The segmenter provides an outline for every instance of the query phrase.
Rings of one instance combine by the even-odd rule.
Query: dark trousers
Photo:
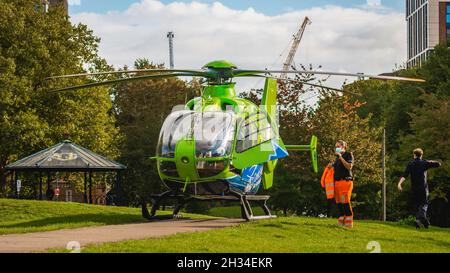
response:
[[[424,189],[426,190],[422,190],[413,192],[413,202],[415,207],[416,213],[416,220],[417,220],[421,221],[424,225],[428,226],[430,224],[428,219],[427,216],[427,211],[429,203],[428,200],[428,189]]]

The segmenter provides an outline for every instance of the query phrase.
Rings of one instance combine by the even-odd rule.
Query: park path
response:
[[[126,240],[141,239],[171,235],[177,233],[203,231],[237,225],[245,222],[240,219],[180,219],[178,220],[164,220],[152,222],[132,224],[111,225],[92,227],[86,227],[74,229],[67,229],[51,231],[20,234],[9,234],[0,236],[0,252],[4,253],[19,252],[39,252],[51,249],[65,249],[68,243],[72,241],[79,242],[81,247],[90,244],[121,241]]]

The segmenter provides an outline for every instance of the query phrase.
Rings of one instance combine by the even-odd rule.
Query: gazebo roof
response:
[[[116,171],[126,169],[126,166],[114,161],[108,159],[80,146],[70,141],[66,140],[53,146],[12,163],[6,166],[5,168],[11,170],[34,170],[73,171]]]

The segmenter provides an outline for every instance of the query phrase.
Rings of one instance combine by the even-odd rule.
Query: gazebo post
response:
[[[42,185],[43,187],[42,183],[43,185],[42,177],[42,173],[43,172],[39,171],[39,200],[42,200],[43,198],[43,188]]]
[[[90,170],[89,175],[89,202],[91,205],[93,200],[92,199],[92,173]]]
[[[84,172],[84,194],[83,192],[84,202],[87,203],[88,203],[87,192],[87,172]]]
[[[122,205],[122,196],[121,179],[121,172],[120,170],[116,172],[116,185],[115,183],[116,193],[117,199],[115,203],[119,206]]]
[[[19,197],[19,193],[17,185],[17,181],[20,177],[19,172],[16,172],[15,175],[14,184],[15,194],[15,198],[18,199]]]
[[[47,184],[46,197],[48,201],[48,198],[47,193],[51,186],[51,176],[49,171],[47,171]]]
[[[12,171],[11,176],[11,193],[10,197],[17,198],[16,183],[16,171]]]

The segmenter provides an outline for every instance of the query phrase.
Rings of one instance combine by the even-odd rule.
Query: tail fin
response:
[[[272,122],[276,122],[276,116],[277,94],[277,80],[275,79],[270,78],[266,78],[263,95],[261,102],[261,105],[263,105]]]
[[[313,135],[311,139],[311,141],[309,145],[285,145],[285,146],[288,150],[295,151],[310,151],[311,155],[311,159],[314,172],[317,173],[318,171],[317,149],[317,137]]]

